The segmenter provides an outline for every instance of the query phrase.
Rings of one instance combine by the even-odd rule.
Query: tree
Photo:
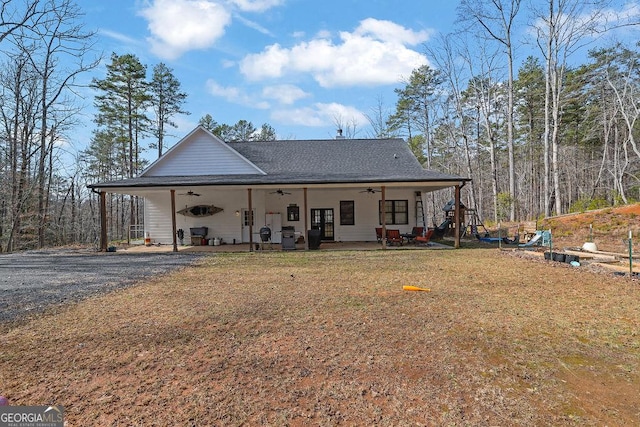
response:
[[[107,75],[105,79],[93,79],[91,86],[100,93],[95,97],[95,105],[98,111],[95,121],[98,126],[92,146],[93,150],[105,143],[117,150],[114,154],[117,160],[115,172],[118,178],[131,178],[143,168],[144,164],[140,156],[141,150],[139,139],[148,133],[150,120],[145,113],[151,99],[146,78],[146,68],[135,55],[127,54],[120,56],[114,53],[111,57],[111,63],[107,65]],[[117,231],[120,237],[129,236],[124,228],[126,215],[125,198],[121,197],[116,208],[119,225]],[[138,224],[139,216],[139,210],[136,198],[129,198],[129,225]],[[102,161],[94,155],[94,161]]]
[[[516,125],[517,133],[522,144],[522,151],[517,158],[522,159],[521,169],[520,192],[517,196],[517,200],[524,200],[525,207],[520,218],[534,218],[544,211],[544,204],[542,192],[542,178],[541,174],[543,158],[542,145],[542,136],[544,129],[544,110],[545,76],[544,68],[538,59],[530,56],[525,61],[518,71],[518,78],[514,83],[514,90],[516,94]]]
[[[382,98],[378,96],[376,106],[371,109],[371,114],[366,115],[368,121],[373,130],[373,138],[383,139],[390,138],[394,138],[398,136],[396,131],[390,126],[390,113],[384,105]]]
[[[9,0],[2,0],[0,3],[0,44],[8,37],[21,29],[29,30],[34,28],[38,21],[38,17],[44,14],[40,1],[31,1],[26,3],[23,10],[20,5],[15,6],[17,2]]]
[[[41,82],[40,101],[40,125],[38,175],[38,247],[43,247],[45,243],[45,230],[48,214],[48,192],[53,170],[52,157],[54,144],[73,123],[73,117],[79,110],[73,107],[71,101],[65,97],[74,85],[77,76],[98,66],[99,60],[94,60],[86,63],[86,58],[92,47],[95,32],[84,32],[77,22],[83,15],[75,4],[68,0],[57,1],[50,0],[45,2],[46,17],[37,28],[37,50],[31,52],[29,48],[22,47],[24,51],[29,52],[29,59]],[[74,65],[64,68],[61,64],[65,61]]]
[[[261,127],[260,132],[256,133],[253,138],[254,141],[275,141],[277,138],[277,134],[274,128],[265,122]]]
[[[424,145],[426,153],[426,167],[431,168],[432,155],[431,136],[432,112],[437,95],[437,88],[442,82],[440,72],[431,68],[426,64],[412,71],[411,75],[405,83],[404,87],[400,89],[395,89],[398,99],[396,111],[396,117],[413,122],[422,133],[424,138]]]
[[[199,119],[199,124],[201,125],[225,142],[252,141],[269,141],[276,140],[277,136],[276,130],[267,123],[263,123],[259,132],[252,123],[252,122],[242,119],[232,126],[225,124],[219,124],[209,113]]]
[[[545,215],[548,216],[552,213],[562,213],[564,208],[560,184],[559,149],[562,120],[561,114],[562,106],[562,93],[564,89],[565,75],[569,57],[592,40],[591,36],[606,30],[601,26],[602,9],[607,2],[602,0],[587,2],[580,0],[546,0],[545,8],[534,11],[536,40],[541,52],[545,59],[545,128],[544,132],[545,166],[544,184],[545,208]]]
[[[167,67],[164,63],[160,63],[153,68],[153,73],[150,87],[151,104],[155,114],[155,119],[153,128],[153,132],[157,142],[152,147],[156,147],[158,151],[158,157],[162,157],[164,146],[164,138],[167,134],[165,126],[178,127],[172,119],[176,114],[190,114],[181,108],[187,97],[186,93],[180,91],[180,83],[172,73],[171,69]]]
[[[489,38],[503,45],[507,61],[508,71],[508,82],[507,95],[508,99],[507,110],[507,138],[509,173],[509,193],[512,201],[515,197],[515,180],[514,139],[513,134],[514,126],[513,122],[514,118],[514,51],[512,39],[512,33],[515,22],[520,9],[521,0],[462,0],[459,7],[460,14],[466,19],[472,19],[478,23]],[[511,204],[509,211],[509,217],[510,221],[515,221],[515,205]]]
[[[116,140],[120,143],[120,176],[125,177],[132,177],[141,169],[140,158],[141,149],[138,143],[139,137],[147,133],[149,128],[149,119],[145,112],[151,98],[146,80],[146,68],[135,55],[127,54],[120,56],[114,53],[111,57],[111,63],[107,65],[107,75],[105,79],[93,79],[92,87],[100,92],[95,98],[95,105],[98,110],[95,120],[99,127],[106,129],[115,136]]]
[[[219,126],[217,122],[213,118],[210,114],[206,114],[205,116],[201,117],[199,121],[199,125],[203,126],[204,128],[213,133],[214,133],[217,127]]]
[[[33,247],[44,247],[50,218],[54,217],[50,204],[51,185],[60,177],[55,176],[57,144],[75,124],[75,118],[80,108],[76,94],[77,76],[97,66],[98,60],[90,59],[93,46],[94,33],[85,31],[81,22],[82,12],[71,0],[45,0],[24,2],[2,1],[0,5],[0,40],[2,52],[7,60],[0,83],[2,95],[2,126],[6,139],[0,137],[0,152],[5,141],[9,147],[7,160],[12,172],[1,178],[12,189],[7,208],[0,213],[0,236],[5,224],[10,224],[10,233],[5,241],[7,250],[22,246]],[[22,242],[15,240],[20,235]]]

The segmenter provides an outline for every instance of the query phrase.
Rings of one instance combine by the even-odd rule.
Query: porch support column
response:
[[[106,203],[106,194],[103,190],[99,192],[100,202],[100,221],[101,225],[100,238],[100,251],[106,252],[108,243],[107,240],[107,226]]]
[[[171,188],[170,192],[171,200],[171,212],[172,228],[172,232],[173,252],[178,252],[177,241],[177,230],[176,213],[175,194],[175,190]]]
[[[455,223],[454,236],[454,248],[460,248],[460,240],[461,232],[460,228],[461,224],[460,217],[461,213],[460,204],[460,185],[455,185],[455,204],[454,219]]]
[[[386,216],[385,211],[386,211],[385,207],[386,203],[386,187],[382,185],[381,190],[381,201],[379,209],[379,215],[381,219],[382,231],[382,240],[381,238],[382,245],[382,249],[387,249]]]
[[[309,251],[309,239],[308,232],[309,228],[308,221],[308,191],[307,187],[303,187],[303,199],[304,221],[304,228],[303,233],[304,237],[304,245],[305,243],[304,249]]]
[[[247,191],[248,201],[248,212],[249,220],[248,218],[249,228],[249,242],[250,252],[254,252],[253,234],[253,230],[254,218],[252,204],[252,189],[248,187]]]

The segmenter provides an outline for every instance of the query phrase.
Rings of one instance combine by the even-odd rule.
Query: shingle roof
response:
[[[425,181],[453,182],[468,181],[466,178],[425,170],[420,164],[402,139],[332,139],[328,140],[288,140],[257,142],[232,142],[227,144],[264,171],[267,175],[216,175],[141,177],[91,185],[90,188],[109,187],[131,187],[217,185],[254,185],[273,184],[277,185],[296,184],[412,182]]]
[[[250,160],[267,173],[274,173],[369,174],[383,175],[394,174],[400,169],[409,173],[420,173],[423,169],[404,141],[400,139],[386,139],[382,140],[366,139],[335,139],[331,140],[300,140],[253,142],[237,142],[227,144]]]

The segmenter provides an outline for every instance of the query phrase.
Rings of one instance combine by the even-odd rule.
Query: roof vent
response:
[[[339,128],[338,130],[337,128],[337,134],[335,138],[336,139],[345,139],[345,137],[343,135],[343,130]]]

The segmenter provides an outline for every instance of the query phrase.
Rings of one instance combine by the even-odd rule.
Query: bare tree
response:
[[[24,3],[24,9],[21,8],[22,5],[16,5],[18,2],[10,0],[0,0],[0,43],[19,29],[28,28],[32,28],[33,24],[42,13],[41,2],[37,0]]]
[[[545,60],[546,66],[545,78],[546,82],[545,99],[545,128],[544,135],[545,165],[544,181],[545,215],[563,212],[563,197],[560,186],[559,150],[561,122],[562,95],[564,88],[564,81],[568,60],[576,51],[593,41],[593,36],[604,31],[602,27],[601,13],[608,1],[604,0],[547,0],[545,9],[533,9],[534,21],[532,25],[537,35],[536,41]]]
[[[511,199],[515,198],[516,191],[515,184],[514,133],[514,61],[513,28],[520,10],[521,0],[462,0],[459,7],[460,16],[467,20],[473,20],[482,27],[484,33],[491,39],[503,45],[508,67],[508,83],[507,94],[508,98],[507,111],[507,136],[509,179],[509,192]],[[515,203],[511,202],[510,206],[509,215],[511,221],[515,221]]]
[[[73,107],[73,100],[65,95],[74,89],[76,77],[96,67],[99,63],[99,59],[85,62],[93,47],[94,32],[85,32],[78,22],[83,16],[79,8],[71,0],[49,0],[45,2],[46,14],[39,24],[34,27],[34,34],[31,38],[21,37],[18,41],[21,45],[33,39],[34,50],[25,50],[28,54],[29,59],[41,82],[40,103],[40,114],[39,157],[37,178],[38,182],[38,247],[43,247],[45,243],[45,230],[47,219],[49,183],[53,169],[52,158],[54,144],[72,124],[72,118],[78,109]],[[62,63],[73,64],[68,66]]]

